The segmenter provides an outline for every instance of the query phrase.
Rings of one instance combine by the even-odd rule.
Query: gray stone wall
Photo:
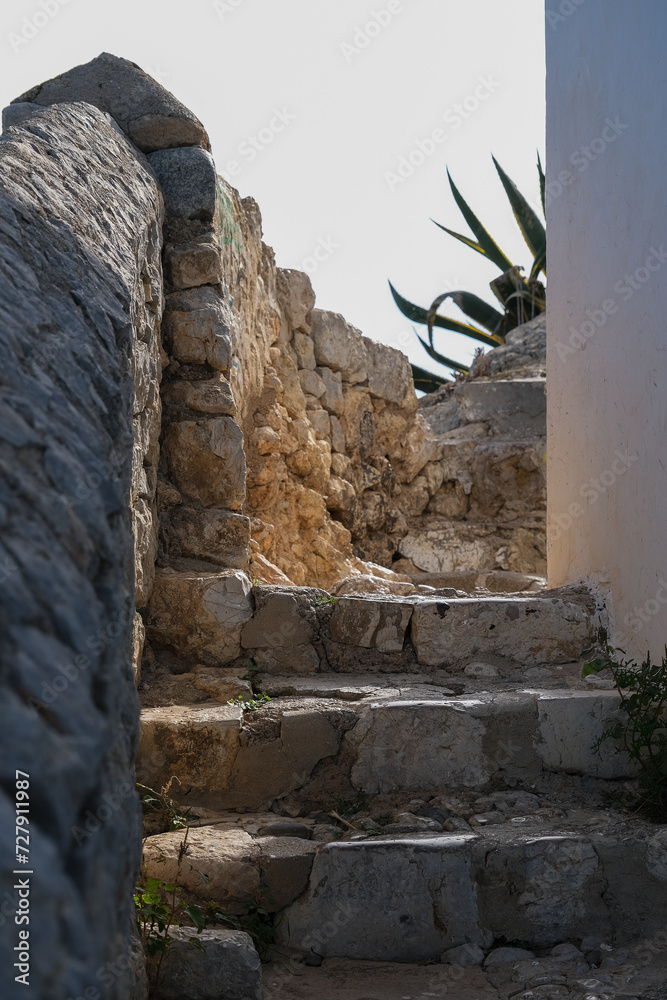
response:
[[[0,880],[0,994],[6,1000],[30,995],[45,1000],[98,996],[113,1000],[130,997],[129,960],[133,886],[140,854],[140,815],[134,788],[134,759],[138,730],[138,706],[132,671],[132,625],[136,599],[132,525],[137,528],[137,588],[140,605],[148,599],[155,546],[154,504],[159,367],[158,329],[162,305],[160,257],[162,199],[150,168],[108,115],[86,103],[31,110],[23,123],[7,129],[0,141],[0,524]],[[30,896],[30,989],[15,981],[17,869],[29,870]],[[13,820],[16,770],[30,774],[30,864],[17,863]]]

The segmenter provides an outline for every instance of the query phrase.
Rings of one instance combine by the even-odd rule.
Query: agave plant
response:
[[[497,266],[501,272],[500,276],[490,283],[490,288],[502,306],[501,311],[471,292],[455,291],[443,293],[435,298],[428,309],[413,304],[400,295],[390,282],[390,289],[400,311],[411,321],[427,325],[428,341],[415,333],[429,356],[460,375],[469,372],[469,366],[446,357],[435,349],[433,338],[434,326],[462,334],[492,348],[503,343],[508,332],[542,312],[546,306],[546,290],[539,278],[540,273],[546,274],[546,233],[544,224],[496,159],[491,157],[511,205],[514,216],[534,260],[527,278],[522,275],[523,268],[512,263],[492,238],[465,201],[447,170],[449,182],[455,200],[475,238],[468,237],[437,223],[438,227],[467,246],[481,254]],[[449,380],[413,365],[416,388],[431,391]],[[438,314],[438,309],[449,298],[473,322],[465,323]],[[543,211],[545,207],[545,176],[538,153],[537,163]]]

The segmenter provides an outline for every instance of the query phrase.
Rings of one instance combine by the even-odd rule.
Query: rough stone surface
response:
[[[169,650],[186,662],[203,662],[214,666],[230,662],[239,655],[241,630],[244,624],[251,618],[253,610],[250,581],[243,572],[229,569],[215,573],[177,572],[168,569],[157,572],[154,590],[148,610],[147,633],[154,645]]]
[[[412,515],[398,551],[417,568],[431,573],[502,570],[507,572],[544,573],[546,568],[546,546],[545,523],[546,487],[545,477],[546,417],[545,379],[509,373],[498,380],[476,379],[447,386],[420,399],[420,410],[440,445],[442,457],[438,480],[423,510]],[[490,358],[505,348],[496,348],[483,357]]]
[[[32,102],[41,106],[84,101],[111,115],[138,148],[144,152],[171,147],[198,144],[209,148],[208,137],[202,125],[191,112],[159,84],[134,63],[104,52],[91,61],[32,88],[12,103]]]
[[[213,288],[206,286],[200,288],[173,293],[167,297],[164,324],[165,346],[174,359],[183,364],[207,364],[218,371],[227,372],[231,363],[231,345],[229,329],[222,300]]]
[[[546,313],[541,313],[538,317],[510,331],[504,344],[478,357],[472,364],[470,374],[474,378],[484,377],[519,378],[544,377],[546,373]]]
[[[188,146],[183,148],[161,149],[148,154],[149,161],[156,174],[166,201],[166,212],[173,218],[187,220],[199,220],[212,223],[215,215],[216,207],[216,178],[215,165],[210,153],[198,146]]]
[[[220,249],[218,245],[211,241],[200,241],[169,247],[165,253],[165,262],[168,279],[175,288],[184,289],[210,284],[218,284],[222,279],[222,271]]]
[[[170,929],[171,943],[164,958],[156,1000],[262,1000],[262,978],[261,961],[250,936],[242,931],[207,928],[198,935],[192,927],[175,927]]]
[[[163,513],[160,520],[160,534],[161,542],[160,565],[180,570],[209,570],[214,567],[248,570],[249,561],[250,521],[244,515],[216,508],[200,509],[181,504]]]
[[[423,601],[416,606],[412,622],[412,639],[419,662],[438,666],[451,665],[466,659],[471,660],[490,651],[528,665],[542,663],[563,663],[577,660],[593,638],[593,625],[584,607],[576,603],[556,598],[513,597],[488,599],[481,602],[472,598]]]
[[[168,881],[177,881],[186,890],[199,900],[217,902],[225,911],[242,914],[248,901],[256,897],[259,891],[259,849],[250,835],[240,830],[222,830],[206,826],[201,828],[191,827],[188,831],[186,852],[179,868],[179,855],[185,834],[182,829],[148,838],[144,841],[143,861],[148,876]]]
[[[161,457],[165,473],[186,499],[198,502],[205,507],[219,507],[240,510],[245,498],[245,460],[243,450],[243,435],[238,425],[229,415],[198,420],[178,421],[167,424],[163,432]]]
[[[622,874],[617,859],[630,848],[627,832],[618,823],[614,833],[601,831],[532,836],[498,826],[485,836],[452,834],[375,838],[354,843],[327,843],[315,858],[307,892],[281,914],[278,933],[282,944],[323,955],[399,961],[409,955],[412,960],[438,961],[444,950],[466,944],[488,950],[496,940],[521,941],[525,947],[492,950],[484,965],[489,968],[499,965],[516,968],[518,962],[531,963],[535,951],[596,933],[601,941],[628,942],[639,939],[642,932],[649,936],[662,926],[660,909],[665,903],[665,887],[651,873],[646,862],[646,829],[632,831],[632,862]],[[573,957],[571,952],[551,961],[562,966]]]
[[[15,900],[13,796],[17,768],[30,774],[31,832],[31,992],[45,1000],[82,996],[105,963],[129,957],[133,918],[131,896],[139,860],[140,826],[132,773],[139,721],[132,665],[134,586],[131,499],[142,496],[150,508],[150,467],[142,487],[132,482],[133,421],[150,408],[151,384],[160,376],[150,347],[160,313],[159,254],[161,203],[155,181],[130,144],[102,113],[92,106],[60,104],[8,129],[0,141],[0,334],[4,355],[0,379],[0,440],[2,531],[0,594],[3,675],[2,684],[2,893]],[[27,993],[12,973],[14,935],[2,934],[2,996],[12,1000]],[[85,828],[86,819],[109,809],[104,796],[114,796],[113,822],[103,822],[92,836]],[[106,992],[110,1000],[125,998],[131,989],[123,973]],[[144,371],[142,397],[133,385],[138,368]]]
[[[179,781],[179,801],[189,804],[202,804],[209,808],[258,810],[306,785],[319,761],[337,755],[342,736],[322,710],[308,709],[300,711],[285,709],[278,714],[271,711],[246,713],[241,721],[239,706],[200,705],[146,709],[142,716],[142,739],[137,765],[140,780],[151,787],[163,787],[174,774]]]
[[[340,597],[336,602],[330,624],[331,635],[336,641],[351,645],[375,649],[385,653],[400,652],[403,648],[406,630],[412,616],[413,606],[409,603],[391,602],[358,597]]]
[[[325,956],[332,955],[390,961],[438,960],[444,949],[465,939],[477,944],[485,936],[480,926],[475,894],[470,877],[470,852],[465,838],[450,837],[445,851],[437,841],[428,839],[413,841],[331,844],[322,847],[314,862],[308,894],[283,912],[277,936],[282,943],[307,951],[312,949]],[[334,926],[335,932],[325,938],[318,930],[326,924]]]
[[[255,571],[262,583],[281,582],[330,588],[343,578],[365,575],[372,580],[385,577],[408,526],[403,511],[408,500],[421,514],[438,482],[439,447],[418,410],[407,359],[394,349],[367,340],[339,315],[314,309],[315,298],[307,275],[275,267],[272,251],[261,242],[261,218],[252,199],[241,200],[233,189],[220,180],[217,238],[223,252],[223,299],[232,301],[227,320],[232,337],[235,361],[231,379],[238,406],[237,419],[244,433],[248,467],[248,494],[244,510],[253,518],[252,541]],[[411,485],[424,469],[422,482]]]

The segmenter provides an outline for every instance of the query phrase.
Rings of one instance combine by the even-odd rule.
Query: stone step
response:
[[[634,771],[627,757],[608,742],[599,755],[591,749],[618,708],[619,696],[614,690],[526,689],[442,697],[442,688],[424,686],[411,691],[370,693],[354,701],[319,697],[281,697],[253,711],[243,711],[241,706],[214,704],[160,707],[144,710],[137,773],[141,782],[159,790],[174,775],[178,780],[183,803],[226,809],[266,809],[279,800],[290,799],[303,805],[377,794],[435,795],[447,788],[491,790],[501,784],[545,787],[555,774],[610,781],[631,777]]]
[[[426,585],[437,589],[452,588],[472,595],[479,590],[489,591],[489,595],[532,593],[539,593],[546,590],[546,577],[536,574],[527,574],[500,570],[488,571],[458,570],[447,573],[427,572],[412,572],[403,569],[399,563],[395,568],[399,572],[408,577],[414,585]]]
[[[241,915],[258,902],[277,917],[277,942],[302,954],[393,962],[438,962],[447,950],[469,944],[488,953],[500,945],[516,943],[542,953],[558,945],[596,938],[610,949],[642,939],[644,950],[652,935],[663,934],[663,914],[667,899],[667,830],[618,811],[571,808],[552,811],[551,819],[538,814],[516,815],[506,824],[478,827],[467,832],[395,834],[344,833],[344,839],[316,842],[325,828],[318,819],[285,820],[272,814],[222,818],[206,826],[189,828],[187,860],[180,877],[189,895],[201,902],[217,902],[225,912]],[[143,853],[149,874],[162,879],[175,878],[184,830],[149,837]],[[578,975],[589,973],[589,964],[599,965],[609,950],[591,946],[587,964],[582,953],[574,961]]]
[[[583,973],[576,949],[556,948],[556,954],[543,956],[527,961],[492,961],[486,968],[444,964],[406,964],[335,958],[304,964],[302,954],[283,947],[271,948],[270,961],[264,964],[264,1000],[367,1000],[381,996],[384,1000],[430,1000],[435,997],[453,1000],[579,1000],[586,998],[614,997],[620,1000],[657,1000],[665,997],[664,984],[667,980],[667,962],[661,945],[648,954],[642,941],[629,948],[629,961],[621,966],[617,964],[626,950],[605,952],[604,966],[588,966]]]
[[[218,573],[161,571],[157,576],[148,615],[147,634],[153,646],[165,656],[178,660],[180,672],[198,665],[215,667],[250,660],[265,674],[311,674],[326,670],[346,672],[381,670],[393,672],[444,669],[460,674],[473,659],[493,655],[528,666],[576,661],[593,639],[597,623],[595,602],[587,592],[573,589],[516,596],[461,597],[447,588],[428,596],[344,596],[337,598],[311,588],[252,586],[243,572],[230,570]]]
[[[606,942],[622,943],[647,937],[663,930],[667,893],[667,838],[664,830],[618,817],[605,822],[594,815],[586,826],[571,824],[543,836],[527,835],[515,828],[493,827],[481,833],[462,835],[428,835],[326,844],[315,855],[307,891],[280,915],[277,940],[286,945],[326,956],[405,962],[438,961],[445,950],[467,943],[489,949],[497,942],[521,942],[523,947],[544,948],[594,935]]]

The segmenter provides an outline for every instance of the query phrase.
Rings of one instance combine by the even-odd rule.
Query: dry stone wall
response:
[[[140,857],[140,815],[134,788],[134,759],[138,734],[138,706],[132,671],[132,628],[135,600],[135,557],[138,602],[145,605],[150,592],[156,543],[154,504],[159,418],[159,322],[162,308],[161,251],[162,198],[150,169],[108,115],[87,103],[61,103],[49,109],[23,105],[20,124],[7,128],[0,141],[0,335],[4,349],[0,385],[0,515],[3,527],[0,584],[1,760],[2,997],[26,996],[25,985],[14,980],[18,928],[12,922],[17,903],[13,812],[16,769],[30,774],[30,994],[49,1000],[82,996],[100,984],[99,969],[115,968],[105,996],[124,1000],[132,994],[130,942],[133,921],[132,890]],[[138,542],[133,557],[133,524]]]
[[[439,446],[419,412],[408,361],[400,352],[365,338],[339,314],[315,309],[315,297],[306,274],[276,267],[272,251],[262,241],[260,212],[251,198],[242,200],[224,181],[219,181],[219,237],[223,255],[223,298],[228,303],[234,355],[231,380],[239,402],[239,423],[244,432],[248,465],[248,491],[245,510],[252,519],[253,576],[263,581],[332,588],[345,577],[366,575],[399,579],[381,569],[390,568],[399,537],[407,530],[406,512],[417,508],[424,492],[427,500],[443,481],[439,477]]]

